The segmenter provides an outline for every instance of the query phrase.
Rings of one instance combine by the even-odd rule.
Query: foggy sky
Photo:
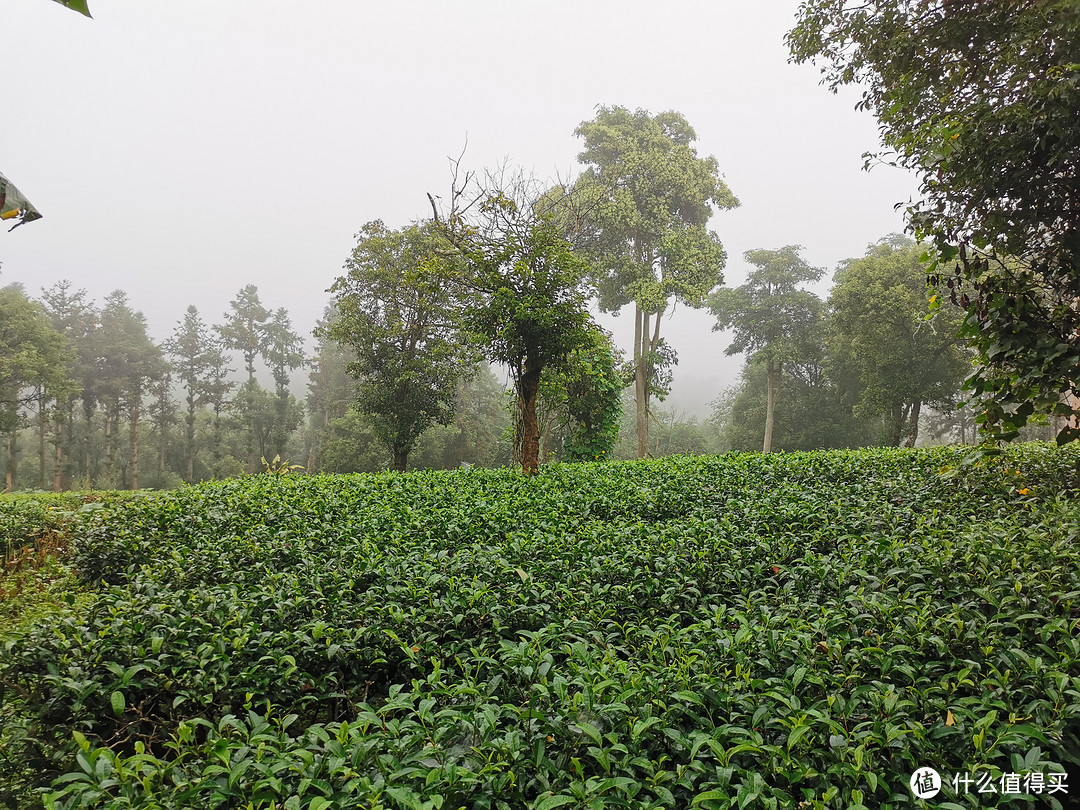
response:
[[[211,323],[219,321],[239,287],[256,283],[267,308],[286,307],[307,340],[363,224],[377,218],[396,228],[430,213],[425,193],[442,194],[450,184],[448,160],[468,144],[462,166],[478,172],[507,160],[543,178],[574,175],[581,144],[572,131],[601,104],[682,112],[697,132],[699,155],[714,155],[741,208],[716,214],[710,223],[730,255],[724,283],[739,284],[745,276],[744,250],[802,244],[809,263],[827,268],[822,294],[837,263],[904,225],[896,206],[916,193],[913,176],[886,166],[863,172],[863,153],[878,148],[874,118],[854,111],[857,93],[833,95],[819,85],[815,67],[788,65],[782,36],[792,25],[798,0],[681,2],[516,2],[481,0],[395,2],[250,0],[91,0],[93,21],[45,0],[3,0],[0,7],[5,73],[0,89],[0,169],[45,216],[0,237],[0,284],[22,282],[32,296],[68,277],[99,302],[113,289],[124,288],[158,340],[167,337],[190,303]],[[743,358],[725,358],[726,335],[710,332],[710,315],[679,306],[661,328],[680,355],[671,405],[705,416],[708,402],[736,381]],[[632,335],[632,312],[600,319],[626,350]]]

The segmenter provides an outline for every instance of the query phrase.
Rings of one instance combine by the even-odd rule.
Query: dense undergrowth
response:
[[[95,594],[4,645],[0,655],[0,793],[12,806],[185,808],[662,808],[916,806],[907,779],[918,765],[943,774],[1058,773],[1080,761],[1080,514],[1076,450],[1029,444],[983,466],[964,466],[962,450],[868,451],[662,459],[654,462],[555,466],[532,478],[497,470],[327,477],[252,476],[111,504],[86,523],[74,555],[78,572]],[[947,783],[935,806],[985,807],[988,796],[956,794]],[[992,797],[1015,806],[1055,806],[1067,793]]]

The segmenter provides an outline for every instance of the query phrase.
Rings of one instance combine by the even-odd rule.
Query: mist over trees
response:
[[[827,298],[808,289],[825,273],[802,259],[800,245],[747,251],[750,274],[742,286],[723,287],[724,248],[707,224],[715,211],[738,206],[712,158],[696,155],[694,130],[682,115],[603,107],[575,131],[585,144],[578,178],[545,186],[507,170],[458,181],[459,159],[445,210],[428,194],[433,217],[394,230],[377,220],[364,225],[331,294],[310,355],[286,308],[265,306],[254,283],[241,287],[215,321],[191,306],[160,343],[122,289],[110,293],[100,305],[67,280],[41,292],[38,301],[16,284],[0,290],[0,430],[4,434],[5,487],[43,489],[164,487],[294,465],[314,473],[473,465],[519,465],[527,474],[555,461],[595,461],[732,450],[793,450],[974,440],[979,418],[991,426],[1002,421],[958,406],[976,354],[964,345],[978,322],[967,294],[927,287],[926,247],[894,233],[837,267]],[[725,353],[746,355],[746,367],[734,386],[718,380],[712,414],[703,422],[660,404],[669,390],[678,356],[660,333],[661,320],[673,301],[711,310],[717,330],[731,335]],[[634,307],[634,340],[626,353],[592,319],[589,306],[612,312]],[[997,372],[976,368],[976,392]],[[1037,409],[1030,405],[1015,411],[1025,422]],[[298,373],[307,375],[307,394],[300,396]]]

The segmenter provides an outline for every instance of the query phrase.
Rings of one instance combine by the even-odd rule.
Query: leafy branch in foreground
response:
[[[918,172],[923,197],[908,207],[909,224],[917,236],[933,240],[941,257],[931,268],[933,282],[948,287],[950,297],[968,310],[963,333],[978,351],[981,363],[967,384],[984,411],[979,420],[986,436],[1011,440],[1032,415],[1041,413],[1070,418],[1057,435],[1060,442],[1080,439],[1080,308],[1080,131],[1075,122],[1080,103],[1080,3],[1076,0],[1019,0],[991,3],[974,0],[885,0],[869,6],[859,0],[809,0],[801,5],[795,28],[786,36],[794,62],[817,61],[830,88],[857,83],[865,88],[858,107],[874,112],[886,150],[883,160]]]

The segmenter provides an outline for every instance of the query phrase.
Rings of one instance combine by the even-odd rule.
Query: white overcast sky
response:
[[[360,0],[91,0],[93,21],[46,0],[2,0],[3,77],[0,81],[0,169],[45,216],[0,237],[0,284],[21,282],[32,295],[66,278],[98,300],[120,287],[148,320],[152,337],[164,339],[191,303],[211,322],[218,322],[240,286],[256,284],[267,307],[287,307],[298,330],[309,335],[363,223],[378,218],[395,228],[429,213],[425,193],[442,193],[449,186],[448,156],[457,155],[468,138],[464,167],[481,171],[507,160],[545,177],[574,174],[580,143],[572,131],[600,105],[680,111],[697,131],[699,153],[714,155],[741,208],[715,214],[711,222],[730,255],[725,284],[739,284],[745,276],[744,250],[802,244],[808,261],[829,270],[904,224],[894,204],[907,201],[917,190],[913,176],[885,166],[864,173],[862,154],[878,146],[875,120],[854,110],[856,93],[833,95],[819,85],[815,67],[789,65],[782,38],[793,22],[798,0],[665,2],[467,0],[376,3]],[[726,335],[711,332],[709,314],[679,307],[662,328],[680,355],[672,404],[703,416],[709,401],[736,381],[742,358],[725,358]],[[627,349],[631,317],[600,319]]]

